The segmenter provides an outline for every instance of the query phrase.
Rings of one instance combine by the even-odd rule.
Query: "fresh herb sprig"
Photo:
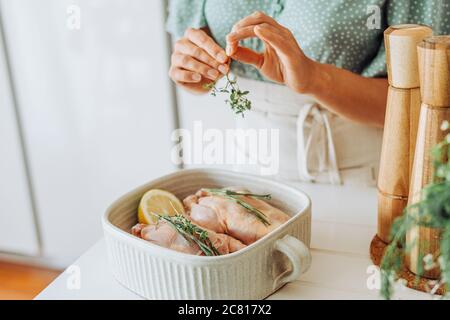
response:
[[[226,82],[225,86],[219,88],[215,85],[217,85],[217,81],[205,85],[205,89],[211,90],[211,95],[216,96],[222,93],[230,94],[228,98],[225,102],[230,105],[231,109],[237,114],[241,114],[244,118],[244,112],[250,110],[252,105],[251,101],[247,97],[250,91],[242,91],[239,87],[237,83],[237,77],[231,79],[227,73],[226,78]]]
[[[170,225],[189,242],[194,243],[199,246],[202,252],[207,256],[216,256],[220,255],[219,251],[215,247],[209,238],[208,232],[195,225],[189,220],[181,214],[177,214],[174,216],[165,216],[157,214],[159,220],[165,221]]]
[[[252,214],[266,226],[271,225],[270,221],[269,221],[267,216],[261,211],[251,205],[240,198],[242,196],[246,196],[255,198],[259,199],[270,200],[272,195],[266,194],[261,195],[249,193],[241,192],[237,192],[225,189],[202,189],[210,194],[222,196],[228,199],[233,201],[245,209]]]
[[[271,200],[271,194],[258,194],[242,192],[239,192],[226,189],[202,189],[204,190],[211,193],[220,193],[225,195],[236,196],[246,196],[256,198],[258,199]]]

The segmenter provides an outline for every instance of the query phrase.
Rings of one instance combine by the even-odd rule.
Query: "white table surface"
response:
[[[296,281],[287,285],[271,296],[269,299],[380,299],[379,292],[376,288],[368,288],[367,283],[373,274],[372,263],[369,257],[369,245],[376,231],[377,210],[376,189],[347,186],[336,186],[312,184],[301,184],[297,186],[312,198],[312,240],[311,245],[313,260],[311,268]],[[70,267],[37,296],[36,299],[142,299],[140,297],[122,286],[113,278],[108,266],[106,250],[104,240],[100,240],[85,253]],[[420,293],[400,286],[396,292],[395,299],[427,299],[431,298],[428,294]],[[79,286],[73,286],[73,279],[79,269]]]

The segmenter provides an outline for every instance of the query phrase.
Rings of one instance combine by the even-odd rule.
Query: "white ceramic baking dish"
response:
[[[151,299],[263,299],[288,282],[294,281],[309,268],[311,261],[309,250],[311,223],[311,203],[307,195],[292,187],[263,178],[234,172],[207,169],[181,170],[180,171],[158,179],[138,188],[122,197],[109,207],[103,218],[103,224],[110,264],[115,278],[123,285],[143,297]],[[290,220],[266,236],[249,246],[237,252],[222,256],[209,257],[184,254],[152,244],[129,234],[129,230],[137,221],[136,213],[140,198],[146,191],[156,188],[172,192],[181,199],[203,187],[208,188],[224,187],[227,186],[243,186],[255,193],[272,193],[271,203],[292,216]]]

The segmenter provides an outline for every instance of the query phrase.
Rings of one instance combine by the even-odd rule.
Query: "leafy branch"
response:
[[[241,91],[238,85],[236,78],[231,79],[227,73],[226,78],[226,82],[225,86],[218,88],[217,85],[217,81],[207,84],[204,87],[209,90],[211,90],[211,95],[214,96],[225,93],[230,95],[225,102],[230,105],[232,110],[237,114],[241,114],[244,118],[244,112],[250,110],[252,105],[251,101],[247,97],[250,91]]]
[[[209,193],[215,195],[222,196],[236,203],[245,209],[252,214],[266,226],[271,225],[269,221],[267,216],[261,211],[251,205],[239,197],[246,196],[259,199],[270,200],[272,195],[266,194],[261,195],[241,192],[237,192],[225,189],[202,189]]]
[[[159,219],[165,221],[170,225],[189,242],[198,245],[199,247],[206,256],[217,256],[221,254],[219,252],[212,243],[208,236],[208,232],[195,225],[189,220],[181,214],[177,214],[174,216],[169,216],[157,215]]]
[[[231,196],[246,196],[255,198],[260,199],[267,200],[271,200],[271,194],[258,194],[242,192],[239,192],[226,189],[202,189],[204,190],[211,193],[218,193]]]

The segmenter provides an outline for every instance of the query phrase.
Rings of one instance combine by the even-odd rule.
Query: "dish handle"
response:
[[[274,245],[274,250],[278,251],[282,253],[287,256],[290,261],[292,265],[292,270],[287,270],[275,278],[274,282],[273,289],[276,290],[285,284],[296,280],[303,274],[308,270],[311,264],[311,254],[309,248],[301,241],[291,235],[287,235],[282,238],[277,240]]]

